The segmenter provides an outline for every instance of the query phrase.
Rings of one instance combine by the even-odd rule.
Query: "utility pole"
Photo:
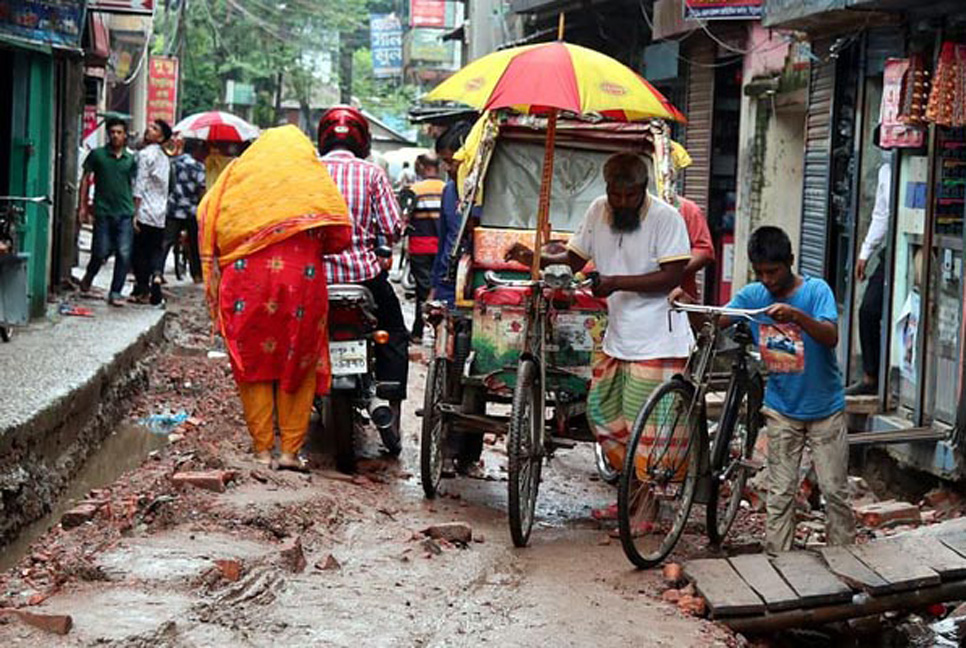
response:
[[[176,122],[180,120],[184,113],[183,108],[183,94],[184,84],[183,80],[185,67],[185,56],[187,41],[186,16],[186,9],[188,0],[180,0],[178,30],[178,70],[177,89]]]

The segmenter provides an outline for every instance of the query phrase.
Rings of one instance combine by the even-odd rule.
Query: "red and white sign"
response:
[[[97,105],[84,105],[83,124],[83,139],[85,140],[98,129]]]
[[[89,11],[107,13],[140,14],[151,16],[154,12],[154,0],[88,0],[87,7]]]
[[[445,0],[410,0],[410,27],[419,27],[442,28],[446,27],[446,5]]]
[[[154,56],[149,59],[149,71],[146,113],[148,124],[160,118],[167,121],[170,126],[176,122],[179,65],[177,57],[170,57]]]

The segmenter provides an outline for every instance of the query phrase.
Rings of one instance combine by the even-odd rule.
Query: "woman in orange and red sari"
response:
[[[327,293],[322,256],[340,252],[350,243],[351,229],[346,203],[316,154],[314,146],[294,125],[267,130],[244,154],[229,165],[205,197],[199,209],[201,249],[207,296],[213,319],[226,343],[257,462],[270,465],[275,442],[274,421],[276,415],[281,439],[278,468],[305,469],[299,453],[304,441],[315,395],[327,393],[330,381],[327,338]]]

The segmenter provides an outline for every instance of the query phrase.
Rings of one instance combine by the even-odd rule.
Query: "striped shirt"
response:
[[[439,236],[438,227],[443,189],[445,184],[442,180],[433,178],[423,180],[414,184],[411,188],[416,196],[415,203],[410,220],[409,241],[409,254],[414,255],[436,255],[438,248]]]
[[[332,178],[346,201],[353,222],[351,246],[341,254],[325,256],[326,275],[328,283],[358,283],[374,278],[383,271],[375,251],[380,236],[388,246],[399,236],[401,228],[400,210],[388,178],[379,166],[356,157],[349,151],[335,149],[322,157]]]

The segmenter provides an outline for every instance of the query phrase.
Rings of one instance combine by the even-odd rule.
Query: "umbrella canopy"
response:
[[[492,53],[469,64],[423,97],[422,101],[456,101],[480,110],[507,108],[525,113],[540,114],[558,110],[584,115],[595,114],[617,121],[636,121],[655,118],[684,122],[684,116],[645,79],[618,61],[596,51],[576,45],[558,42],[522,46]]]
[[[218,111],[208,111],[191,115],[183,119],[173,128],[173,132],[185,138],[199,139],[211,142],[242,142],[254,139],[259,136],[259,129],[241,118],[229,113]]]

